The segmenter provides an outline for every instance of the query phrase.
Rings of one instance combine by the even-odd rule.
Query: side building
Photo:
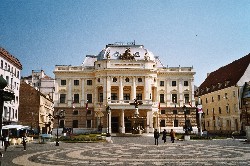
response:
[[[5,101],[3,107],[3,112],[2,116],[4,125],[13,124],[17,124],[18,120],[19,97],[20,79],[20,73],[22,69],[22,65],[18,59],[12,55],[6,50],[4,48],[0,48],[0,75],[6,80],[8,85],[6,86],[4,90],[15,94],[14,100],[9,101]]]
[[[241,116],[242,112],[242,108],[243,104],[242,95],[245,83],[250,81],[250,54],[245,56],[225,66],[224,66],[213,72],[208,74],[207,78],[205,80],[196,91],[194,96],[199,97],[202,105],[203,113],[203,119],[202,126],[203,130],[206,129],[210,133],[219,133],[230,134],[235,131],[239,132],[243,130],[243,125]]]
[[[31,75],[26,77],[22,77],[21,80],[29,84],[33,87],[35,88],[45,95],[49,95],[52,100],[53,98],[55,86],[55,80],[47,75],[45,74],[44,70],[32,70],[32,74]]]
[[[20,101],[18,119],[19,117],[19,124],[26,126],[30,126],[30,127],[34,132],[36,134],[48,134],[52,132],[53,126],[53,120],[52,116],[54,111],[54,104],[51,98],[50,98],[48,94],[47,96],[25,82],[21,82],[20,89]]]
[[[166,129],[168,130],[173,129],[179,132],[184,132],[183,127],[185,123],[192,127],[194,131],[197,131],[195,102],[194,97],[194,71],[193,67],[164,67],[160,61],[160,59],[142,45],[129,44],[109,44],[97,55],[87,55],[81,66],[61,65],[57,65],[54,70],[55,78],[55,111],[65,110],[65,118],[60,120],[60,127],[73,128],[73,133],[82,130],[90,130],[97,129],[101,126],[103,130],[116,133],[122,133],[133,132],[138,129],[144,132],[152,132],[156,128],[160,130]],[[138,106],[134,105],[137,100]]]

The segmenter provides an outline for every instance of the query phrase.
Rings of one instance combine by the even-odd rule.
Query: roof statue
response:
[[[126,60],[135,60],[134,54],[133,56],[131,53],[130,48],[127,48],[123,54],[120,54],[119,59]]]

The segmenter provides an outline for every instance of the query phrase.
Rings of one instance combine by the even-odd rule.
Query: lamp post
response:
[[[54,118],[58,120],[57,132],[56,145],[54,146],[59,146],[59,141],[58,134],[59,124],[59,120],[65,117],[65,113],[64,110],[59,111],[61,112],[58,111],[54,117]]]
[[[185,117],[185,126],[184,124],[185,135],[188,135],[187,127],[186,118],[186,106],[184,104],[183,109]]]
[[[199,121],[200,129],[200,133],[199,133],[201,137],[202,135],[202,116],[203,112],[201,103],[200,98],[199,96],[198,101],[198,105],[197,106],[199,117]]]
[[[111,110],[111,109],[108,105],[106,109],[107,112],[107,116],[108,114],[107,119],[107,128],[108,126],[107,131],[106,137],[110,137],[111,135],[109,131],[109,124],[110,126],[109,122],[110,116],[109,118]]]

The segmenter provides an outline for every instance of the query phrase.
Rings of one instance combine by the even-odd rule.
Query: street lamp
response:
[[[185,126],[184,124],[185,135],[188,135],[187,127],[186,118],[186,106],[184,104],[183,108],[185,117]]]
[[[111,109],[108,105],[106,109],[107,113],[108,116],[107,117],[108,121],[107,119],[107,125],[108,127],[106,136],[108,137],[112,136],[111,135],[109,131],[109,124],[110,126],[109,122],[110,116],[109,118],[111,110]]]
[[[54,117],[54,118],[58,120],[57,133],[56,146],[59,146],[58,131],[59,127],[59,120],[65,117],[65,113],[64,110],[59,110],[61,111],[58,111]]]

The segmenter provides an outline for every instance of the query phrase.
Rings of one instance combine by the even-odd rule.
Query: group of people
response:
[[[154,134],[155,141],[155,145],[158,145],[158,140],[160,136],[159,130],[158,132],[157,129],[155,129]],[[174,133],[173,129],[172,128],[170,132],[170,136],[172,143],[174,143],[175,137],[175,131]],[[166,142],[167,132],[165,128],[164,131],[161,133],[163,134],[162,139],[164,142],[165,144]]]
[[[6,135],[5,134],[2,138],[2,146],[4,146],[4,151],[7,151],[7,148],[10,146],[9,137]],[[26,146],[27,142],[28,142],[26,133],[25,132],[22,138],[22,142],[21,142],[24,148],[24,151],[26,151]],[[1,152],[0,154],[2,156],[3,156]]]

